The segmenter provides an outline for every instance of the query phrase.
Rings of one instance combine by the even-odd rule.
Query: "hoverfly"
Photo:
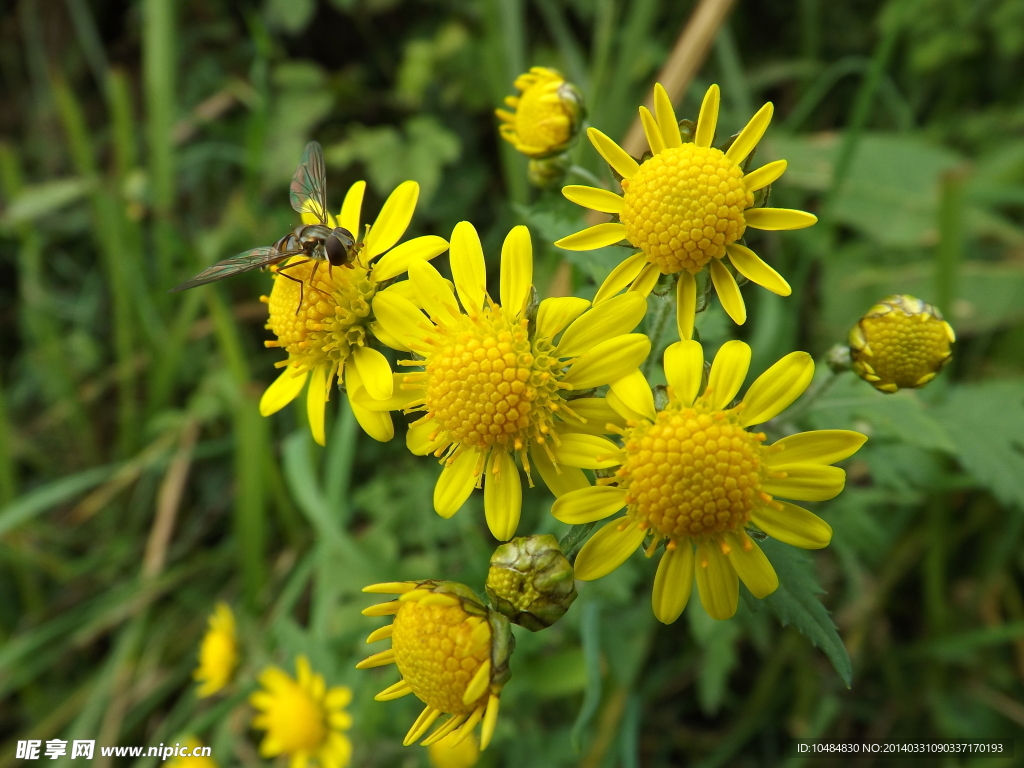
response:
[[[303,295],[303,281],[286,273],[285,270],[310,262],[315,262],[309,277],[310,286],[321,262],[328,262],[329,268],[344,266],[350,267],[359,247],[350,231],[342,227],[330,228],[327,217],[325,170],[322,148],[318,142],[314,141],[307,144],[290,186],[290,200],[292,208],[300,213],[310,213],[316,216],[320,223],[309,225],[302,224],[270,246],[254,248],[214,264],[193,278],[173,288],[170,292],[176,292],[207,284],[234,275],[279,264],[295,256],[307,257],[278,268],[278,274],[300,284],[300,308]]]

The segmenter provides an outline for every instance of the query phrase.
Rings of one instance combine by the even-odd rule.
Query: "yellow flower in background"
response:
[[[619,468],[608,483],[567,493],[555,501],[551,513],[562,522],[577,524],[605,519],[626,507],[626,515],[603,526],[583,547],[575,562],[575,578],[590,581],[612,572],[649,538],[648,557],[665,541],[665,551],[659,563],[652,596],[654,614],[663,623],[675,622],[687,603],[694,578],[704,608],[715,619],[727,619],[736,612],[740,579],[757,598],[764,598],[778,587],[778,578],[770,562],[745,530],[750,523],[777,540],[802,548],[824,548],[831,540],[831,527],[807,509],[773,498],[779,496],[800,501],[820,501],[835,497],[845,486],[845,471],[831,465],[854,454],[867,438],[855,431],[831,430],[797,433],[764,447],[765,435],[747,429],[774,418],[802,394],[812,379],[815,364],[806,352],[794,352],[780,360],[755,380],[740,403],[729,407],[747,377],[751,348],[741,341],[726,342],[716,355],[704,392],[698,398],[704,371],[703,351],[699,342],[690,340],[673,343],[665,352],[665,374],[669,384],[669,404],[656,413],[651,390],[639,372],[619,384],[609,401],[629,422],[614,460]]]
[[[344,768],[350,761],[352,749],[351,742],[343,732],[351,727],[351,717],[345,709],[352,697],[350,688],[342,686],[327,689],[323,676],[313,672],[306,657],[301,655],[296,658],[297,679],[276,667],[267,667],[258,678],[262,688],[250,696],[250,703],[259,713],[252,720],[253,727],[266,732],[260,747],[261,757],[271,758],[283,755],[289,758],[289,768],[305,768],[313,760],[322,768]]]
[[[421,259],[409,266],[410,279],[377,294],[372,309],[387,334],[422,359],[401,361],[401,365],[423,367],[423,371],[395,375],[394,397],[385,402],[353,394],[362,407],[400,409],[424,413],[408,430],[407,445],[414,454],[440,456],[445,466],[434,490],[434,509],[446,519],[459,510],[475,487],[483,486],[485,515],[492,534],[501,541],[514,536],[521,512],[522,487],[516,455],[531,481],[534,467],[555,495],[589,484],[580,468],[601,468],[583,448],[614,446],[600,435],[616,414],[599,398],[567,399],[567,393],[587,391],[619,379],[636,369],[651,350],[645,335],[631,333],[646,312],[646,298],[632,291],[591,310],[587,300],[572,297],[547,299],[539,304],[534,322],[527,316],[532,292],[533,256],[529,231],[521,225],[511,230],[502,247],[500,306],[487,294],[484,256],[478,234],[471,224],[462,221],[453,230],[450,255],[455,291],[433,266]]]
[[[955,333],[935,307],[910,295],[894,295],[884,299],[869,310],[850,331],[849,338],[853,371],[880,391],[892,393],[901,388],[919,388],[931,381],[952,358],[951,344],[955,341]]]
[[[510,96],[505,98],[505,103],[515,111],[498,109],[494,112],[502,122],[499,130],[502,138],[510,143],[521,153],[535,159],[548,157],[565,150],[575,137],[583,117],[582,97],[577,89],[556,70],[543,67],[532,67],[529,72],[521,75],[515,80],[514,87],[521,92],[518,97]]]
[[[368,435],[382,442],[392,439],[395,430],[387,411],[370,411],[351,401],[352,388],[363,388],[373,397],[384,400],[392,396],[391,368],[385,356],[369,345],[374,337],[387,344],[371,314],[372,301],[380,283],[403,274],[413,261],[427,261],[446,251],[449,244],[441,237],[422,236],[397,245],[411,221],[419,194],[419,184],[410,180],[398,186],[387,199],[376,221],[368,229],[352,265],[330,269],[316,261],[288,270],[289,280],[275,274],[271,296],[262,298],[269,306],[268,327],[278,339],[266,342],[267,347],[283,347],[289,358],[276,365],[286,369],[265,392],[260,403],[261,413],[267,417],[294,401],[308,381],[307,414],[315,442],[325,445],[325,408],[334,378],[344,382],[355,417]],[[341,226],[358,236],[365,182],[359,180],[349,189],[338,217],[328,216],[330,227]],[[303,221],[309,225],[318,221],[313,213],[303,213]],[[309,277],[317,265],[315,279]]]
[[[512,637],[508,620],[500,614],[487,608],[467,586],[452,582],[428,580],[419,582],[397,582],[378,584],[364,588],[363,592],[401,595],[398,599],[364,609],[362,614],[373,616],[395,615],[393,623],[375,631],[367,639],[368,644],[391,637],[392,647],[369,657],[358,664],[357,668],[366,669],[395,663],[403,679],[387,688],[374,698],[379,701],[389,701],[412,693],[427,705],[404,738],[406,747],[420,739],[444,712],[452,716],[422,742],[424,746],[435,744],[451,734],[455,738],[447,743],[452,750],[471,737],[477,724],[482,721],[480,749],[486,749],[493,735],[498,714],[500,692],[509,678],[508,660],[512,649]]]
[[[463,740],[459,739],[459,734],[453,733],[428,746],[428,758],[433,768],[472,768],[479,761],[480,751],[477,738],[474,734]]]
[[[194,679],[200,683],[196,694],[201,698],[210,696],[222,690],[230,680],[239,661],[235,619],[229,606],[223,602],[216,604],[214,612],[208,619],[208,629],[201,642],[198,660],[199,664],[193,674]]]
[[[212,757],[192,754],[196,750],[201,749],[204,745],[192,736],[185,739],[185,749],[190,753],[186,756],[181,756],[173,757],[167,764],[169,768],[218,768],[217,764]]]
[[[591,127],[587,134],[598,152],[621,178],[622,195],[588,186],[566,186],[562,192],[569,200],[596,211],[616,215],[617,221],[599,224],[559,240],[555,245],[567,250],[582,251],[605,247],[625,240],[639,250],[614,269],[596,294],[595,305],[629,286],[648,294],[661,274],[678,274],[677,318],[681,339],[691,339],[696,305],[696,274],[707,266],[724,309],[737,324],[745,323],[746,308],[735,278],[722,261],[726,255],[739,274],[784,297],[792,292],[787,282],[751,250],[738,242],[747,227],[766,230],[792,230],[814,225],[816,217],[803,211],[773,208],[752,208],[755,192],[777,180],[787,168],[785,159],[770,163],[746,174],[742,165],[759,142],[770,122],[773,109],[771,102],[760,109],[725,151],[712,147],[719,112],[719,88],[713,84],[705,95],[692,141],[684,143],[670,99],[661,84],[655,86],[655,117],[644,107],[639,107],[642,122],[653,157],[640,164],[603,133]]]

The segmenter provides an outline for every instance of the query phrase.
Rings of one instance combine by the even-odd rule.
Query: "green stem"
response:
[[[789,410],[785,415],[786,421],[795,422],[805,415],[817,401],[829,391],[839,378],[839,374],[830,369],[825,378],[821,380],[819,384],[812,388],[800,401],[797,406]]]
[[[576,175],[596,187],[602,189],[607,189],[607,184],[600,179],[584,167],[574,164],[567,170],[567,175]]]
[[[575,549],[590,532],[596,526],[595,522],[588,523],[572,526],[567,534],[559,541],[559,545],[563,553],[572,564],[575,559]]]

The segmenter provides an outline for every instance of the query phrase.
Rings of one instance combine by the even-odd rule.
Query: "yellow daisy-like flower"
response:
[[[391,637],[392,647],[369,657],[357,665],[361,670],[395,663],[404,678],[378,694],[375,700],[388,701],[413,693],[427,705],[405,736],[404,744],[408,746],[420,739],[444,712],[452,716],[421,743],[426,747],[454,734],[449,746],[454,749],[471,736],[477,724],[483,721],[480,749],[486,749],[493,735],[498,713],[500,692],[509,677],[508,661],[512,648],[512,637],[508,620],[500,614],[487,608],[467,586],[452,582],[428,580],[419,582],[396,582],[370,585],[363,592],[401,595],[398,599],[364,609],[362,614],[373,616],[395,615],[393,623],[374,631],[367,639],[368,644]]]
[[[223,602],[216,604],[214,612],[208,619],[208,629],[201,642],[199,654],[199,665],[192,675],[200,684],[196,694],[201,698],[210,696],[222,690],[230,680],[238,663],[239,658],[235,619],[229,606]]]
[[[849,332],[849,340],[853,371],[880,391],[893,393],[902,388],[920,388],[933,380],[952,357],[951,345],[955,340],[955,332],[936,307],[910,295],[894,295],[884,299],[870,309]]]
[[[168,768],[218,768],[217,764],[212,757],[202,755],[201,752],[205,749],[202,743],[193,737],[189,737],[185,739],[185,749],[183,750],[186,754],[172,758],[168,764]]]
[[[473,768],[479,760],[480,751],[476,736],[471,736],[463,740],[459,740],[459,734],[450,734],[437,742],[430,744],[428,748],[428,758],[433,768]]]
[[[559,240],[555,245],[564,249],[582,251],[608,246],[625,240],[640,250],[613,270],[595,296],[595,305],[630,286],[649,293],[661,274],[678,274],[677,315],[680,337],[691,339],[697,298],[695,275],[706,266],[725,310],[737,324],[744,324],[747,312],[737,282],[722,260],[726,255],[738,273],[779,295],[791,294],[789,283],[740,241],[747,227],[766,230],[792,230],[814,225],[816,217],[803,211],[753,206],[755,193],[780,178],[787,166],[785,159],[769,163],[747,174],[742,166],[767,129],[773,110],[771,102],[760,109],[725,151],[712,147],[719,112],[719,87],[713,84],[705,95],[692,141],[684,143],[669,96],[660,84],[655,85],[655,116],[641,105],[640,116],[653,157],[640,164],[611,139],[592,127],[587,133],[597,151],[621,177],[622,195],[588,186],[566,186],[562,192],[569,200],[593,210],[616,215],[618,221],[599,224]]]
[[[374,439],[388,441],[395,435],[391,417],[386,411],[369,411],[352,401],[351,391],[361,387],[378,400],[392,397],[391,367],[384,355],[369,345],[373,337],[388,344],[371,313],[372,301],[381,284],[404,273],[412,262],[430,260],[448,249],[447,241],[437,236],[418,237],[398,245],[411,220],[419,194],[419,184],[407,180],[391,193],[373,225],[369,226],[352,264],[342,268],[329,268],[320,262],[311,262],[288,270],[289,280],[276,273],[271,296],[260,299],[269,304],[268,327],[278,338],[264,343],[269,347],[283,347],[289,358],[276,364],[286,369],[265,392],[259,406],[264,417],[273,414],[297,398],[308,380],[307,411],[313,438],[322,446],[326,440],[324,428],[325,406],[335,377],[345,382],[353,412],[362,428]],[[349,189],[338,217],[328,216],[329,227],[341,226],[358,236],[365,182],[359,180]],[[304,223],[310,224],[318,221],[312,213],[302,213]]]
[[[534,322],[527,314],[532,288],[533,257],[529,231],[521,225],[512,229],[502,245],[500,306],[487,294],[484,256],[478,234],[469,222],[461,222],[453,230],[450,255],[455,291],[427,261],[419,260],[410,266],[410,280],[383,291],[374,299],[373,310],[385,332],[422,359],[401,361],[401,365],[422,366],[421,372],[395,375],[394,397],[388,402],[356,397],[365,408],[401,408],[424,413],[408,430],[407,445],[414,454],[440,456],[445,466],[435,488],[433,503],[438,514],[449,518],[461,507],[476,486],[483,484],[485,515],[492,534],[501,541],[513,537],[520,517],[522,492],[520,476],[514,457],[518,455],[529,478],[533,466],[556,495],[589,484],[581,470],[605,466],[581,456],[581,448],[614,444],[598,436],[614,413],[600,398],[567,399],[566,395],[605,385],[635,370],[651,350],[645,335],[631,333],[646,312],[646,299],[633,291],[590,310],[587,300],[572,297],[547,299],[539,304]]]
[[[802,548],[825,548],[831,539],[831,527],[813,513],[774,496],[803,501],[832,499],[845,487],[845,471],[831,465],[854,454],[867,438],[855,431],[831,430],[797,433],[764,447],[765,434],[747,430],[777,416],[803,393],[813,377],[814,362],[806,352],[794,352],[780,360],[755,380],[740,403],[730,407],[746,376],[751,356],[750,347],[741,341],[726,342],[715,357],[704,393],[698,396],[705,367],[700,343],[689,339],[669,346],[665,355],[665,372],[669,385],[669,404],[657,413],[649,386],[639,372],[617,386],[609,402],[629,420],[614,462],[620,467],[608,483],[568,493],[557,499],[551,511],[556,518],[571,525],[604,519],[626,507],[626,515],[605,525],[583,546],[574,565],[577,580],[595,580],[613,571],[648,539],[648,557],[663,540],[666,548],[659,564],[653,591],[653,610],[662,623],[675,622],[687,603],[695,577],[702,604],[715,619],[729,619],[736,611],[740,578],[755,597],[764,598],[778,587],[778,577],[767,558],[745,529],[751,524],[778,540]]]
[[[352,744],[343,732],[351,727],[352,720],[345,708],[351,700],[351,690],[343,685],[327,689],[323,676],[313,672],[307,658],[301,655],[296,658],[297,679],[276,667],[267,667],[258,678],[262,688],[250,696],[250,704],[260,712],[252,720],[253,727],[266,732],[260,747],[260,755],[266,759],[283,755],[289,757],[289,768],[306,768],[312,759],[322,768],[344,768],[351,760]]]
[[[515,111],[499,109],[494,111],[502,122],[499,130],[502,138],[512,144],[516,150],[529,157],[536,159],[548,157],[565,150],[575,137],[582,119],[582,98],[578,90],[556,70],[543,67],[532,67],[529,72],[521,75],[515,80],[514,87],[521,92],[518,97],[507,96],[504,103]]]

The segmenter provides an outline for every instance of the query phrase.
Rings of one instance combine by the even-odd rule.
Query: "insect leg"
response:
[[[306,259],[296,262],[291,262],[282,267],[278,267],[277,272],[281,276],[300,284],[300,300],[295,313],[297,315],[302,305],[304,297],[304,281],[300,279],[284,273],[284,270],[307,263],[313,259]]]

